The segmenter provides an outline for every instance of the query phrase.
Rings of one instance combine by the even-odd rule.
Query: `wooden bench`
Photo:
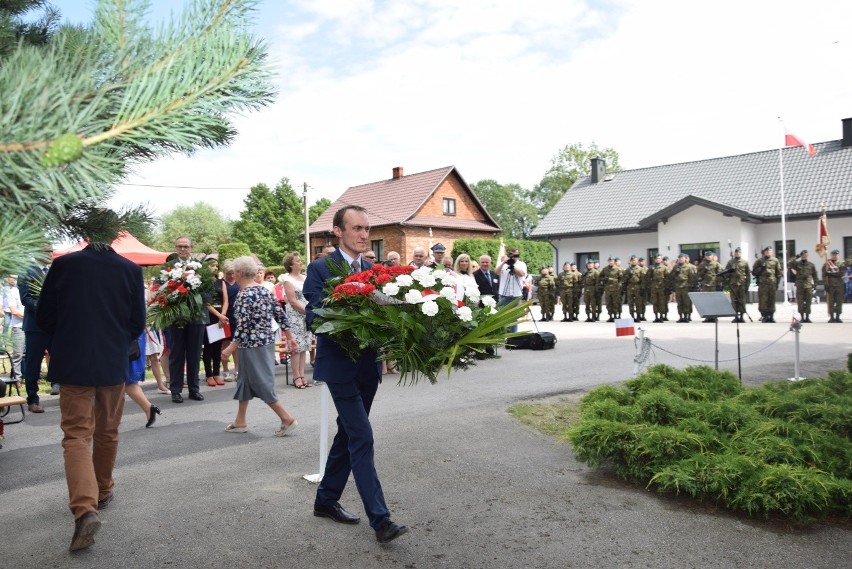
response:
[[[3,420],[4,424],[13,424],[22,422],[25,417],[24,405],[26,405],[26,398],[17,395],[11,396],[0,397],[0,411],[0,418],[6,417],[13,406],[19,406],[21,415],[20,419],[13,421],[9,421]]]

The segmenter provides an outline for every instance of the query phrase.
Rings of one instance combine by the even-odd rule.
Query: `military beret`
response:
[[[431,248],[432,251],[442,251],[440,252],[446,251],[446,247],[440,243],[434,244]]]
[[[593,264],[594,262],[594,260],[592,259],[588,259],[586,264]]]
[[[664,261],[668,261],[669,259],[669,257],[667,256],[663,256],[662,259]]]
[[[710,255],[716,254],[715,253],[715,251],[711,249],[709,250],[705,250],[704,253],[705,256]]]
[[[640,262],[645,260],[644,257],[640,257],[639,256],[638,261],[640,261]]]
[[[620,259],[619,257],[615,257],[614,259],[615,261],[619,261]]]
[[[613,256],[609,256],[608,259],[608,261],[613,261],[616,259]]]
[[[741,247],[737,247],[733,250],[736,252],[742,252],[742,251]]]
[[[800,255],[803,255],[808,254],[808,251],[803,249],[800,253]]]
[[[575,266],[578,264],[575,262],[570,263],[571,266]]]
[[[684,252],[681,252],[678,256],[678,258],[683,257],[689,257],[688,253]]]
[[[768,250],[774,250],[773,246],[769,245],[765,245],[761,250],[761,252],[765,252]]]
[[[630,261],[631,260],[637,259],[637,256],[635,255],[631,255],[630,257]]]
[[[831,254],[838,254],[840,253],[839,249],[833,249],[831,252]]]

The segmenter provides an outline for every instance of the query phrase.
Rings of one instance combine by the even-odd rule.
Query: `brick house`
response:
[[[332,222],[335,211],[347,204],[358,204],[367,209],[371,225],[371,247],[380,260],[390,251],[400,252],[402,264],[410,262],[412,250],[417,246],[429,247],[429,243],[442,243],[451,255],[456,239],[471,238],[493,238],[501,229],[489,214],[453,165],[442,168],[404,176],[402,167],[392,168],[392,178],[349,188],[309,227],[311,250],[314,255],[328,245],[337,245],[337,240],[332,231]]]

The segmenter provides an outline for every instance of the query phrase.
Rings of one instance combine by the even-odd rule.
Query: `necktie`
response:
[[[351,263],[352,273],[356,273],[360,272],[360,265],[359,261],[356,259]]]

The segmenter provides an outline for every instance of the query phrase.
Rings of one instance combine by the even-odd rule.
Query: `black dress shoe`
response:
[[[387,543],[408,532],[408,528],[406,526],[398,524],[388,519],[376,529],[376,538],[379,543]]]
[[[177,393],[178,394],[172,394],[171,399],[172,403],[183,403],[184,400],[181,394]]]
[[[194,400],[199,401],[203,401],[204,399],[203,395],[197,392],[193,392],[188,395],[188,398]]]
[[[336,522],[346,524],[357,524],[361,521],[359,517],[344,510],[338,502],[330,506],[324,506],[314,505],[314,515],[318,517],[326,517],[330,518]]]
[[[147,422],[145,426],[147,428],[151,427],[154,423],[156,419],[156,415],[161,414],[161,410],[157,406],[151,405],[149,412],[149,417]]]

